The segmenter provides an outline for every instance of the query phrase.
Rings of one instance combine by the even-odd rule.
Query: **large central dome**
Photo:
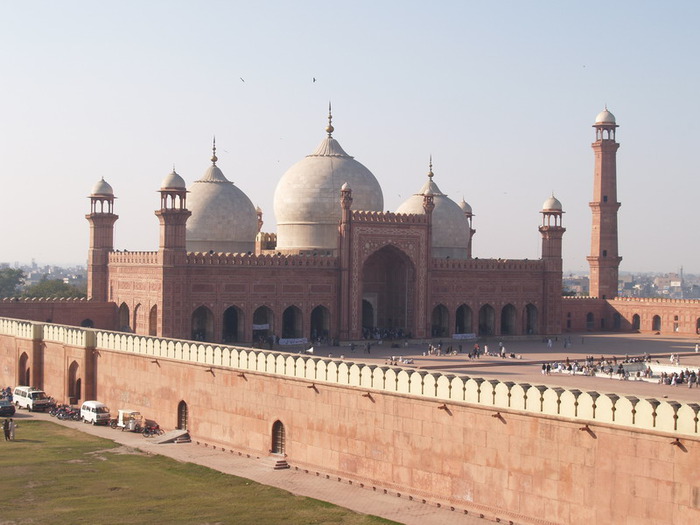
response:
[[[353,210],[383,211],[383,197],[381,188],[375,177],[367,168],[345,152],[338,142],[332,136],[333,129],[329,115],[328,135],[314,152],[289,168],[278,183],[274,196],[274,209],[277,222],[277,249],[286,252],[311,251],[333,251],[337,250],[338,226],[341,216],[340,193],[342,185],[347,182],[353,190]]]

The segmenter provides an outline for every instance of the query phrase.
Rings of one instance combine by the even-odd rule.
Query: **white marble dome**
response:
[[[332,137],[333,128],[329,118],[328,135],[320,144],[315,151],[289,168],[278,182],[274,195],[274,211],[277,223],[277,249],[286,252],[308,252],[312,251],[333,252],[337,251],[338,225],[341,217],[340,190],[346,183],[352,188],[353,210],[382,211],[384,203],[381,187],[372,172],[345,152],[336,139]]]
[[[91,196],[114,196],[113,190],[110,184],[105,181],[102,177],[101,180],[96,183],[93,187],[91,192]]]
[[[188,251],[207,252],[245,253],[254,251],[257,231],[257,212],[247,195],[226,178],[216,163],[215,147],[211,165],[200,179],[194,182],[189,189],[188,208],[192,214],[187,222],[186,245]]]
[[[458,204],[465,214],[469,214],[471,215],[473,213],[472,208],[462,197],[462,200]]]
[[[561,202],[557,199],[553,195],[545,201],[542,206],[542,211],[562,211],[563,208]]]
[[[468,249],[470,229],[464,210],[460,206],[441,191],[433,180],[432,168],[427,180],[419,192],[413,195],[400,205],[395,213],[414,214],[424,214],[423,199],[425,195],[433,194],[434,209],[432,213],[432,256],[438,258],[468,259]]]
[[[595,123],[597,125],[605,124],[612,125],[616,124],[615,116],[606,108],[596,116]]]
[[[186,184],[183,178],[174,170],[164,178],[161,184],[161,190],[179,190],[186,189]]]

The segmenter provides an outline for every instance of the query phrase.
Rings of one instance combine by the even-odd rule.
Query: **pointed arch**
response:
[[[191,321],[191,339],[198,341],[213,341],[214,327],[213,315],[210,309],[205,306],[200,306],[192,312]]]
[[[80,324],[81,327],[89,328],[93,328],[94,326],[94,321],[92,320],[93,319],[87,318],[83,320],[82,320]]]
[[[641,327],[641,319],[639,314],[634,314],[632,318],[632,329],[636,331],[639,331]]]
[[[20,357],[18,363],[18,367],[17,376],[18,380],[17,385],[30,386],[31,384],[30,367],[28,366],[29,362],[29,358],[27,353],[23,352]]]
[[[141,314],[141,305],[139,302],[134,308],[132,319],[132,332],[134,333],[138,333],[138,331],[142,323],[141,323],[139,318]]]
[[[485,304],[480,308],[479,313],[479,319],[478,332],[480,336],[487,336],[495,334],[495,311],[493,307],[489,304]]]
[[[242,341],[244,336],[243,335],[244,318],[242,310],[235,306],[230,306],[223,312],[222,341],[225,343],[232,343]]]
[[[447,337],[449,328],[449,310],[442,304],[438,304],[433,309],[431,319],[431,335],[434,337]]]
[[[589,331],[593,331],[595,328],[595,322],[594,315],[591,311],[586,314],[586,329]]]
[[[80,369],[79,365],[76,361],[72,361],[68,369],[67,386],[66,390],[71,404],[78,404],[82,396],[81,389],[82,391],[82,381],[80,375]]]
[[[653,331],[660,331],[661,329],[661,316],[657,315],[654,315],[652,319],[652,327],[651,327]]]
[[[157,305],[153,305],[150,310],[149,315],[149,321],[148,334],[151,336],[157,336],[158,314],[158,309]]]
[[[299,338],[303,337],[303,322],[301,310],[296,306],[293,305],[288,307],[283,311],[282,320],[282,338]]]
[[[457,308],[455,316],[455,333],[459,334],[466,333],[473,333],[473,329],[472,312],[471,308],[467,304],[462,304]]]
[[[328,340],[330,336],[330,313],[329,309],[322,305],[318,305],[311,311],[310,328],[310,340]]]
[[[119,316],[119,330],[125,332],[130,332],[131,330],[130,314],[130,310],[126,303],[121,303],[118,314]]]
[[[501,311],[501,322],[500,331],[501,335],[515,335],[516,331],[516,324],[517,312],[514,306],[509,303],[504,306]]]
[[[286,454],[286,435],[285,428],[283,424],[280,420],[276,420],[272,426],[272,443],[271,450],[273,454],[278,454],[282,455]]]
[[[177,429],[184,430],[188,430],[189,420],[188,408],[187,403],[183,400],[181,400],[178,405],[177,410]]]
[[[274,317],[273,312],[268,306],[260,306],[253,312],[253,341],[255,342],[267,339],[270,335],[275,335]]]
[[[524,312],[524,333],[528,335],[539,334],[539,329],[538,310],[536,306],[532,303],[528,303],[525,307]]]

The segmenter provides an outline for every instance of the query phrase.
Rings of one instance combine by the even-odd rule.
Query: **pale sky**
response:
[[[276,231],[272,198],[277,181],[291,165],[313,151],[324,137],[328,103],[333,102],[334,136],[346,151],[371,170],[382,186],[386,210],[393,211],[424,184],[431,154],[436,184],[457,203],[463,196],[475,211],[474,257],[540,258],[540,206],[553,193],[564,206],[564,270],[585,273],[590,246],[594,119],[605,104],[617,118],[619,216],[621,270],[700,273],[700,245],[697,241],[698,160],[700,101],[700,6],[697,2],[425,1],[121,1],[117,2],[0,0],[0,222],[0,262],[85,264],[87,254],[89,194],[95,182],[104,176],[117,195],[115,249],[153,251],[158,245],[157,190],[173,166],[190,185],[210,166],[212,136],[216,136],[220,169],[264,211],[264,231]]]

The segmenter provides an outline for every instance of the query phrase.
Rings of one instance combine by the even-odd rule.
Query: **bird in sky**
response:
[[[315,83],[316,82],[316,78],[314,76],[313,78],[313,82]]]
[[[239,77],[242,82],[245,82],[245,80],[241,77]]]

